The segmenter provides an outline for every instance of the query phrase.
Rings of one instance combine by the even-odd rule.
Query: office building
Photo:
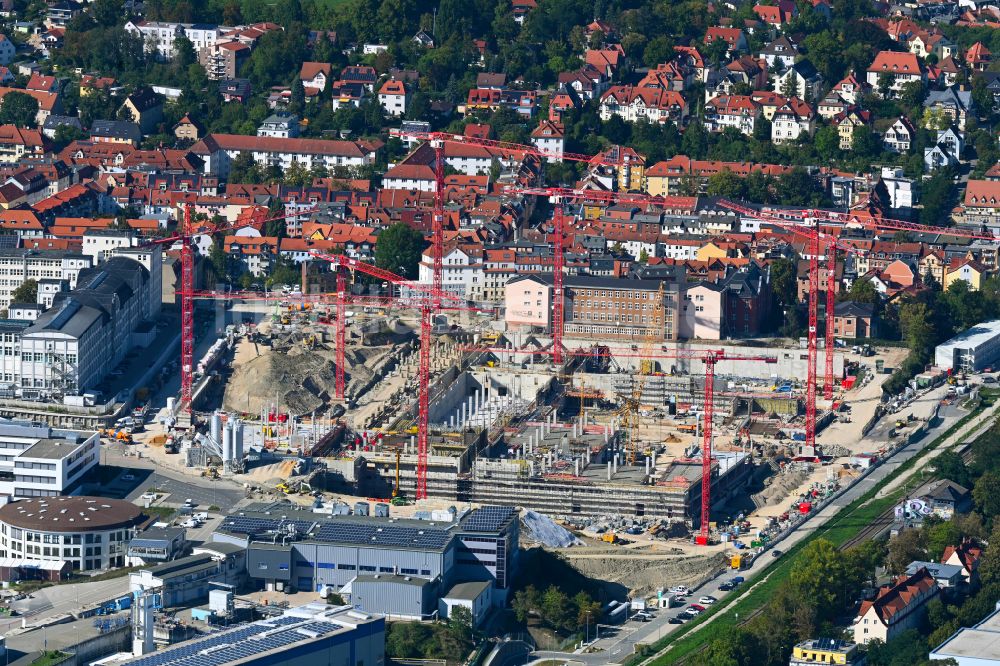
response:
[[[79,271],[92,265],[91,259],[79,253],[59,250],[35,250],[12,248],[0,248],[0,309],[9,307],[11,300],[11,294],[27,279],[48,279],[67,280],[71,288],[75,286]]]
[[[95,497],[49,497],[20,500],[0,507],[0,556],[31,561],[46,561],[61,560],[71,563],[71,569],[84,571],[101,570],[124,566],[126,547],[138,526],[147,520],[140,507],[126,501]]]
[[[57,430],[44,426],[18,421],[1,421],[0,426],[0,494],[12,497],[48,497],[62,495],[75,489],[87,472],[99,463],[100,445],[98,433]]]

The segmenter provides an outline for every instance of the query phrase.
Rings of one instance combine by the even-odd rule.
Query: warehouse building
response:
[[[97,433],[58,430],[45,426],[19,421],[0,421],[0,494],[12,497],[54,497],[70,492],[78,486],[88,471],[98,464],[100,440]]]
[[[26,499],[10,503],[0,508],[0,558],[7,557],[32,561],[68,561],[72,569],[81,571],[102,570],[124,566],[126,547],[138,526],[148,521],[141,508],[127,501],[85,496]]]
[[[937,346],[935,352],[935,364],[938,368],[959,372],[978,372],[994,364],[1000,356],[1000,320],[994,320],[976,325],[951,339]]]
[[[349,664],[353,666],[378,666],[385,663],[385,618],[364,613],[347,606],[333,607],[319,602],[287,610],[279,617],[260,621],[215,633],[124,662],[129,666],[285,666],[308,664]]]
[[[287,591],[332,589],[348,595],[360,595],[367,600],[363,607],[367,612],[411,617],[432,615],[438,610],[437,600],[460,582],[488,582],[491,605],[502,605],[507,601],[519,546],[519,524],[516,510],[511,507],[483,507],[458,515],[437,511],[426,520],[370,516],[316,514],[284,502],[257,506],[224,519],[212,538],[216,541],[246,547],[248,576],[261,582],[267,590]]]

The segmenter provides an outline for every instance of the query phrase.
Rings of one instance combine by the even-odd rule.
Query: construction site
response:
[[[476,307],[442,287],[442,197],[436,197],[432,233],[433,283],[414,282],[355,258],[311,252],[329,288],[316,293],[304,270],[301,288],[268,295],[228,293],[223,298],[240,305],[215,356],[195,364],[192,344],[182,344],[181,400],[168,409],[163,451],[184,453],[172,459],[197,473],[229,476],[253,492],[287,494],[303,503],[371,501],[393,505],[398,514],[459,504],[501,504],[546,516],[577,536],[566,539],[535,535],[542,546],[584,545],[567,551],[597,567],[620,557],[656,561],[655,567],[691,562],[695,573],[719,565],[721,553],[746,546],[753,552],[854,478],[895,445],[864,441],[868,429],[885,414],[880,385],[905,355],[905,349],[850,350],[835,344],[830,316],[819,334],[819,260],[835,265],[839,246],[823,233],[795,231],[812,238],[808,294],[809,336],[800,340],[666,342],[654,327],[626,341],[595,341],[564,332],[562,245],[566,193],[547,192],[555,203],[552,326],[508,328],[498,310]],[[193,330],[194,307],[181,293],[185,330]],[[890,436],[927,427],[907,417]],[[215,397],[197,401],[201,384],[214,378]],[[826,312],[833,312],[833,280],[825,286]],[[443,191],[443,159],[438,159],[438,192]],[[662,286],[652,314],[662,316]],[[785,218],[766,219],[776,225],[795,226]],[[621,582],[640,587],[646,583],[634,577]],[[908,408],[905,400],[889,411]]]

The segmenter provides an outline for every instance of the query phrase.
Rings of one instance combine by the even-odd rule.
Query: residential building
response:
[[[964,132],[968,116],[972,111],[972,91],[957,89],[953,86],[943,90],[930,90],[922,105],[925,110],[926,126],[931,129],[940,129],[944,126],[955,125]]]
[[[759,54],[760,59],[764,60],[767,64],[768,69],[772,71],[781,71],[793,65],[799,52],[798,47],[788,36],[782,35],[767,45]]]
[[[6,66],[10,64],[14,57],[16,52],[16,48],[11,40],[6,35],[0,34],[0,65]]]
[[[960,280],[966,283],[971,291],[978,291],[987,273],[987,268],[977,260],[969,258],[957,258],[952,260],[945,272],[945,276],[943,287],[946,290],[955,282]]]
[[[968,180],[963,205],[963,211],[966,222],[978,225],[1000,225],[1000,181],[980,180]]]
[[[256,277],[262,277],[268,274],[278,254],[279,246],[278,238],[271,236],[251,236],[227,235],[224,240],[224,247],[228,255],[245,271]]]
[[[877,336],[877,328],[873,304],[867,303],[860,303],[852,301],[842,301],[835,304],[834,313],[834,336],[850,339],[865,339]]]
[[[748,42],[745,34],[742,30],[737,28],[715,27],[710,27],[707,31],[704,41],[707,45],[719,41],[725,42],[729,53],[748,50]]]
[[[982,72],[987,70],[992,61],[991,53],[982,42],[976,42],[966,51],[965,58],[966,64],[974,71]]]
[[[860,109],[856,107],[851,107],[837,114],[832,120],[831,123],[837,127],[839,140],[839,147],[843,150],[848,150],[852,149],[854,133],[861,128],[867,131],[872,121],[872,116],[870,111]]]
[[[914,574],[900,577],[891,585],[881,587],[875,599],[863,601],[853,625],[854,642],[866,645],[875,639],[888,642],[907,630],[919,626],[926,614],[926,604],[939,595],[940,589],[933,577],[926,569],[922,568]]]
[[[337,110],[343,107],[349,106],[360,107],[361,103],[367,96],[367,88],[363,83],[355,82],[336,81],[331,84],[331,102],[333,110]]]
[[[205,68],[209,80],[228,80],[235,79],[242,65],[247,59],[251,52],[251,46],[238,40],[227,40],[205,45],[197,51],[199,63]]]
[[[148,88],[141,88],[127,97],[121,108],[122,112],[132,119],[134,123],[138,124],[144,134],[150,134],[154,133],[163,116],[163,97]]]
[[[265,166],[276,165],[286,170],[294,161],[307,169],[323,166],[332,171],[338,167],[358,167],[374,163],[376,151],[381,147],[381,143],[361,141],[340,141],[294,138],[288,139],[221,134],[209,134],[191,148],[191,152],[204,160],[204,172],[224,178],[229,175],[230,162],[242,152],[250,154],[258,164]]]
[[[191,118],[189,114],[185,114],[183,118],[173,127],[174,134],[177,139],[194,142],[201,138],[204,133],[204,128],[201,123]]]
[[[251,82],[247,79],[236,78],[223,80],[219,83],[219,92],[225,102],[230,102],[235,101],[242,104],[248,101],[252,93]]]
[[[776,109],[771,119],[772,127],[771,137],[773,142],[777,144],[798,140],[804,135],[808,137],[812,135],[815,129],[815,115],[811,106],[797,98],[791,97],[783,105]]]
[[[822,76],[808,60],[802,60],[795,63],[780,74],[774,77],[773,91],[786,96],[797,97],[802,100],[815,100],[819,98],[824,87],[824,82]]]
[[[224,34],[228,29],[216,25],[145,21],[127,21],[124,27],[125,31],[139,36],[143,39],[145,51],[149,53],[155,53],[158,59],[166,61],[173,60],[176,56],[176,38],[183,36],[191,41],[195,53],[199,53],[203,48],[210,47],[222,39]]]
[[[346,66],[341,72],[340,79],[341,83],[356,83],[364,86],[368,93],[374,92],[374,87],[378,79],[378,75],[374,67],[363,65]]]
[[[14,125],[0,125],[0,163],[15,163],[27,158],[39,158],[45,155],[47,143],[42,133],[38,130],[18,128]]]
[[[720,132],[727,127],[734,127],[744,134],[749,136],[753,134],[757,119],[761,117],[761,109],[750,96],[734,95],[715,97],[706,104],[704,112],[706,130]]]
[[[795,645],[788,666],[814,666],[818,664],[828,664],[832,666],[863,666],[864,656],[858,644],[840,639],[824,638],[806,640]]]
[[[84,129],[79,118],[75,116],[57,115],[50,115],[46,120],[42,127],[42,134],[50,139],[54,139],[58,127],[65,126],[75,129],[82,133]]]
[[[926,77],[922,64],[916,55],[912,53],[902,53],[890,51],[880,51],[866,71],[866,82],[879,95],[883,95],[883,86],[887,90],[890,97],[895,97],[907,83],[924,81]]]
[[[929,172],[944,167],[957,165],[960,161],[964,145],[964,135],[953,128],[949,128],[945,130],[938,130],[935,144],[924,149],[924,162],[925,170]]]
[[[378,99],[387,114],[394,117],[403,116],[409,107],[410,100],[412,95],[409,85],[403,81],[390,78],[383,84],[378,93]]]
[[[921,569],[926,569],[934,579],[938,586],[944,593],[953,592],[959,588],[964,587],[964,580],[962,576],[963,568],[958,565],[947,564],[916,560],[909,564],[905,572],[908,577],[914,575]]]
[[[302,62],[300,70],[299,76],[304,88],[311,89],[311,91],[307,90],[307,96],[313,95],[320,91],[325,90],[327,85],[333,80],[332,67],[331,63],[309,62]]]
[[[886,150],[896,153],[904,153],[909,151],[916,134],[916,130],[910,122],[905,116],[899,116],[894,122],[885,132],[883,136],[883,144]]]
[[[22,94],[26,94],[34,98],[38,103],[38,110],[35,118],[37,126],[43,126],[49,115],[62,113],[63,109],[60,93],[37,91],[5,87],[0,87],[0,105],[4,96],[11,92],[17,92]]]
[[[531,140],[538,150],[546,154],[546,160],[550,162],[562,161],[565,141],[565,130],[562,123],[543,119],[531,134]]]
[[[278,112],[273,114],[265,119],[257,129],[257,137],[288,138],[295,138],[299,136],[300,130],[300,123],[298,117],[291,114]]]
[[[141,127],[136,123],[127,121],[109,120],[95,120],[92,125],[90,136],[91,140],[98,143],[122,143],[136,146],[141,142],[143,134]]]
[[[969,540],[964,540],[957,546],[946,546],[940,559],[943,564],[954,565],[961,568],[961,576],[966,584],[978,584],[979,576],[978,571],[984,550],[982,546]],[[958,486],[958,488],[965,491],[963,499],[951,498],[959,503],[964,502],[967,510],[970,504],[968,490]],[[945,488],[945,493],[953,489]]]
[[[606,121],[616,114],[627,122],[636,122],[641,119],[657,123],[673,122],[682,126],[688,114],[687,102],[679,92],[657,88],[626,86],[612,86],[600,99],[600,117]]]

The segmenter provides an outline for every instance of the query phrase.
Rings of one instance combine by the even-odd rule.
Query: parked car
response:
[[[686,621],[682,614],[668,619],[668,624],[682,624]]]
[[[733,585],[737,585],[741,584],[745,582],[745,578],[742,576],[735,576],[731,578],[729,582],[733,584]]]
[[[716,598],[708,595],[706,595],[699,598],[698,602],[699,604],[708,605],[714,604],[717,600]]]
[[[690,590],[688,587],[681,585],[669,588],[670,592],[680,595],[686,595],[690,594]]]
[[[730,581],[728,582],[723,582],[718,586],[718,590],[723,591],[730,591],[734,589],[736,585]]]
[[[700,611],[692,607],[689,607],[682,613],[688,616],[693,618],[701,614],[702,611]]]
[[[692,604],[687,608],[696,610],[700,612],[704,612],[706,609],[704,605],[698,604]]]
[[[775,558],[780,557],[783,553],[783,551],[776,549],[775,549],[771,551],[771,556]]]

